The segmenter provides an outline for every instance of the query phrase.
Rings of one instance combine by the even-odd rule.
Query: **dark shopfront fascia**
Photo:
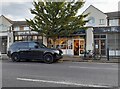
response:
[[[94,28],[93,34],[94,32],[94,44],[95,48],[94,46],[96,52],[101,53],[101,54],[106,56],[107,54],[107,48],[109,48],[109,52],[110,56],[114,56],[115,57],[120,56],[120,43],[119,45],[120,39],[120,26],[112,26],[110,27],[94,27],[93,30]]]
[[[15,31],[13,32],[14,42],[21,41],[35,41],[42,42],[43,40],[42,36],[37,33],[38,32],[30,31]]]

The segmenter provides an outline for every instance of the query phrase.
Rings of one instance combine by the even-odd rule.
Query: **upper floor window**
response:
[[[99,22],[100,25],[104,25],[105,24],[105,20],[104,19],[100,19]]]
[[[21,29],[18,27],[14,27],[14,31],[19,31]]]
[[[0,31],[5,31],[9,30],[9,26],[8,26],[4,24],[0,24]]]
[[[118,19],[112,19],[114,20],[109,20],[109,26],[118,26],[119,24],[118,25],[119,21]]]
[[[29,30],[29,28],[30,27],[26,26],[25,25],[24,30]]]

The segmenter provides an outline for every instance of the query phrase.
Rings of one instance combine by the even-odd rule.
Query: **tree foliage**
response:
[[[35,15],[33,19],[27,20],[26,20],[31,29],[38,32],[42,35],[48,38],[52,38],[54,41],[57,37],[64,36],[69,36],[76,31],[81,28],[83,28],[83,27],[87,21],[88,20],[84,20],[84,18],[89,14],[83,15],[77,15],[76,17],[76,15],[78,11],[83,5],[85,2],[82,0],[78,0],[77,2],[73,1],[72,2],[68,2],[65,0],[64,0],[61,2],[54,2],[51,0],[40,0],[36,1],[33,1],[33,3],[34,9],[30,9],[31,13]]]

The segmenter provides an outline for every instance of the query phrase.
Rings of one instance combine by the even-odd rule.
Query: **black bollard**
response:
[[[107,48],[107,59],[109,62],[109,48]]]

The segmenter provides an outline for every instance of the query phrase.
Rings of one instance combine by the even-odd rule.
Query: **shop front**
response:
[[[6,53],[7,51],[7,36],[2,36],[1,39],[1,46],[0,47],[1,53]]]
[[[42,42],[42,39],[43,41],[41,34],[40,36],[37,32],[26,30],[28,31],[14,31],[13,34],[14,38],[13,36],[14,40],[14,42],[21,41],[37,41]]]
[[[109,49],[109,55],[112,56],[116,57],[120,56],[120,42],[119,44],[120,40],[120,26],[113,26],[109,27],[96,27],[92,28],[94,29],[94,47],[96,52],[102,54],[104,56],[108,55],[107,54],[107,49]]]
[[[106,39],[107,35],[105,34],[95,34],[94,37],[94,49],[96,54],[100,54],[104,56],[108,54],[106,54],[107,52],[106,53],[107,47],[107,37]]]
[[[62,37],[58,38],[55,42],[55,47],[61,49],[62,50],[64,55],[71,55],[72,56],[73,55],[80,56],[83,52],[85,48],[85,40],[83,36],[74,36],[70,37]],[[51,48],[53,47],[53,43],[54,43],[52,39],[48,39],[48,47]]]

